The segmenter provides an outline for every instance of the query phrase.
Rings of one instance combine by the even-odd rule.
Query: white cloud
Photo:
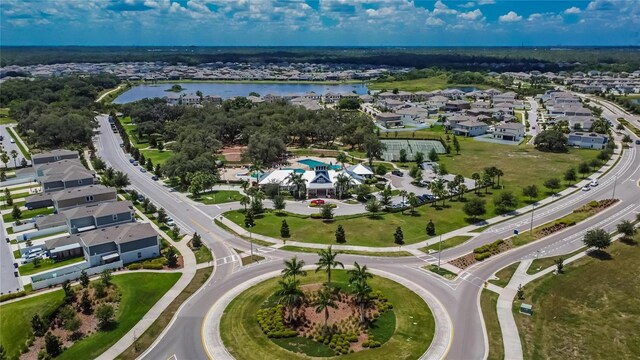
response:
[[[511,11],[506,14],[499,17],[499,21],[502,22],[517,22],[522,20],[522,16],[518,15],[516,12],[512,11]]]
[[[442,14],[449,14],[447,15],[456,14],[458,10],[451,9],[445,4],[440,0],[437,0],[435,4],[433,13],[437,15]]]
[[[458,18],[465,20],[469,20],[473,21],[474,20],[480,19],[484,16],[483,15],[480,9],[476,9],[476,10],[458,14]]]
[[[488,5],[495,4],[495,0],[479,0],[478,3],[480,5]]]
[[[444,21],[442,19],[435,17],[428,17],[425,22],[426,25],[429,26],[440,26],[444,25]]]
[[[471,8],[475,6],[475,3],[473,1],[469,1],[471,2],[468,2],[464,4],[459,5],[459,7],[466,8]]]
[[[581,13],[581,9],[577,7],[573,7],[566,9],[564,12],[564,14],[579,14]]]

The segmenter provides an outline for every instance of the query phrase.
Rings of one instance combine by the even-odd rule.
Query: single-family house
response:
[[[445,103],[445,110],[448,111],[460,111],[466,109],[470,109],[470,102],[469,102],[465,100],[450,100]]]
[[[525,134],[525,126],[520,123],[504,123],[495,126],[495,130],[492,135],[493,139],[497,139],[517,142],[521,141]]]
[[[400,115],[398,114],[386,112],[383,112],[376,115],[376,120],[384,126],[388,128],[393,127],[401,127],[404,125]]]
[[[63,211],[59,215],[63,215],[70,233],[75,233],[82,232],[104,227],[131,222],[135,221],[135,214],[133,204],[128,201],[117,201],[115,202],[108,202],[73,208]]]
[[[608,137],[602,134],[592,133],[574,132],[569,134],[568,139],[568,145],[573,146],[590,149],[604,149],[608,141]]]
[[[32,163],[34,166],[37,165],[55,162],[67,159],[79,159],[79,152],[75,151],[63,149],[57,149],[50,151],[32,155]]]
[[[474,120],[469,121],[461,122],[453,129],[453,133],[456,135],[471,137],[482,135],[486,133],[488,128],[488,125],[482,122]]]
[[[372,170],[368,167],[362,164],[356,164],[358,165],[353,165],[346,168],[346,172],[352,173],[363,178],[372,178],[374,174]]]
[[[116,201],[117,198],[116,189],[100,185],[90,185],[90,186],[75,188],[54,193],[52,196],[53,205],[58,211],[77,206],[93,203],[98,203],[112,201]]]

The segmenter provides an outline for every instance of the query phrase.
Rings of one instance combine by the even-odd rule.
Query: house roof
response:
[[[78,234],[81,242],[87,246],[93,246],[106,243],[113,242],[121,244],[159,235],[157,233],[149,223],[130,223],[132,224],[119,225],[86,232]]]
[[[525,128],[525,126],[523,124],[519,123],[503,123],[505,124],[500,124],[495,127],[498,128],[509,130],[520,130]]]
[[[458,124],[458,126],[471,127],[483,126],[487,126],[488,125],[484,123],[479,121],[474,120],[470,120],[468,121],[462,122]]]
[[[69,220],[91,216],[96,217],[96,218],[129,212],[133,211],[133,204],[129,201],[118,201],[114,202],[110,202],[91,205],[74,208],[60,212],[65,216],[65,218]]]
[[[113,193],[115,198],[115,189],[101,185],[89,185],[91,186],[80,187],[53,193],[52,196],[55,200],[59,201],[81,197],[104,194]]]
[[[50,151],[32,155],[32,161],[36,161],[40,159],[45,158],[59,156],[67,156],[75,154],[76,157],[80,157],[79,156],[77,151],[68,150],[64,149],[56,149]]]
[[[395,113],[384,112],[376,115],[378,118],[389,119],[394,119],[399,117],[401,116]]]
[[[369,167],[365,166],[361,164],[356,164],[358,165],[354,165],[347,167],[347,170],[361,176],[368,175],[372,175],[374,174]]]
[[[38,229],[51,227],[53,226],[64,225],[66,222],[66,217],[62,214],[53,214],[46,216],[37,218],[35,224]]]

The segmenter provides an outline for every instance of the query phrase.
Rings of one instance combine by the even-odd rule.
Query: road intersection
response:
[[[623,152],[620,159],[607,174],[598,174],[600,185],[588,192],[576,191],[562,199],[535,210],[532,218],[527,212],[485,229],[470,242],[442,251],[442,263],[471,252],[475,247],[510,236],[514,230],[527,231],[532,223],[534,227],[571,213],[574,209],[594,200],[611,198],[614,191],[619,203],[566,230],[490,258],[466,269],[452,282],[421,268],[427,263],[434,263],[435,257],[428,255],[417,257],[390,258],[348,255],[340,255],[342,263],[349,264],[357,261],[391,277],[399,277],[413,283],[412,288],[427,292],[442,304],[446,316],[438,318],[440,330],[443,321],[452,327],[453,333],[447,344],[433,342],[432,347],[446,346],[446,359],[484,359],[488,351],[488,342],[479,305],[479,295],[486,282],[498,270],[512,263],[525,259],[570,253],[582,247],[582,234],[590,228],[600,227],[611,232],[621,219],[633,219],[640,208],[640,192],[637,185],[640,175],[640,160],[634,147]],[[215,225],[212,220],[226,210],[221,207],[202,205],[189,201],[172,189],[151,179],[149,174],[142,173],[130,164],[127,156],[120,147],[120,138],[112,132],[105,116],[99,116],[100,132],[96,139],[96,147],[100,156],[113,168],[127,172],[132,186],[143,193],[168,212],[182,228],[189,232],[196,231],[201,234],[205,244],[210,247],[216,260],[214,274],[198,293],[185,303],[175,317],[169,328],[141,358],[146,359],[206,359],[204,332],[207,316],[212,308],[224,301],[226,295],[250,280],[281,269],[283,259],[293,256],[291,252],[257,246],[267,257],[266,261],[242,267],[235,249],[248,250],[247,242]],[[314,264],[318,256],[308,253],[295,254],[309,264]],[[602,115],[615,123],[619,113],[606,109]]]

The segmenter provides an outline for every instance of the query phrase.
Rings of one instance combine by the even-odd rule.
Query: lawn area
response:
[[[606,251],[612,257],[608,261],[589,256],[585,256],[565,268],[565,272],[560,275],[547,275],[529,284],[524,287],[524,302],[533,305],[533,316],[528,316],[516,313],[521,301],[514,302],[515,316],[523,346],[524,358],[532,359],[640,359],[640,343],[638,333],[640,322],[640,269],[637,265],[640,261],[640,248],[615,241]],[[640,235],[635,235],[635,240],[640,241]]]
[[[9,117],[9,108],[0,108],[0,125],[14,124],[18,122],[14,119]]]
[[[159,164],[163,165],[173,154],[174,153],[170,150],[165,150],[161,151],[156,149],[145,149],[140,152],[144,155],[145,159],[151,159],[154,165]]]
[[[520,263],[521,262],[516,262],[498,271],[495,275],[499,280],[489,280],[489,282],[493,284],[501,287],[505,287],[509,282],[516,270]]]
[[[34,217],[38,215],[47,215],[52,214],[56,210],[53,208],[39,208],[41,209],[27,210],[22,211],[22,213],[20,217],[21,220],[25,219],[29,219]],[[13,217],[11,213],[8,213],[3,215],[3,220],[5,223],[12,222],[14,221]]]
[[[137,339],[136,344],[131,346],[116,358],[120,360],[127,359],[135,359],[151,345],[169,323],[179,307],[205,283],[213,271],[213,267],[209,267],[197,270],[193,278],[185,288],[171,303],[145,332]]]
[[[20,207],[24,205],[26,201],[14,201],[12,206],[6,204],[2,205],[0,205],[0,210],[5,210],[14,208],[13,207],[13,205],[18,205],[16,206]]]
[[[196,264],[205,263],[213,260],[212,252],[211,251],[207,246],[203,245],[196,249],[192,249],[194,253],[196,260]]]
[[[14,354],[19,354],[21,345],[22,347],[24,342],[32,332],[31,323],[32,318],[37,312],[43,320],[49,317],[57,308],[63,304],[64,294],[61,289],[56,291],[4,305],[0,305],[0,336],[0,342],[5,347],[8,358],[12,358]]]
[[[540,258],[533,260],[530,266],[527,270],[527,274],[534,274],[556,264],[555,261],[561,257],[565,260],[577,254],[585,251],[586,249],[583,247],[571,253],[565,255],[559,256]]]
[[[460,245],[473,237],[469,236],[455,236],[448,239],[444,240],[440,243],[436,243],[426,247],[419,249],[419,250],[429,254],[429,250],[439,251],[439,249],[443,250]]]
[[[200,194],[200,196],[194,199],[190,194],[189,197],[195,201],[208,205],[218,204],[222,203],[239,201],[242,197],[241,193],[237,191],[219,190],[217,191],[212,191]]]
[[[334,251],[341,254],[354,255],[358,255],[380,257],[395,257],[412,256],[412,254],[406,251],[388,252],[368,252],[364,251],[344,250],[336,250]],[[296,252],[319,253],[321,249],[300,247],[287,245],[280,248],[280,250]]]
[[[27,160],[31,160],[31,156],[30,154],[25,148],[19,140],[19,137],[13,128],[9,127],[7,127],[7,131],[12,138],[14,139],[17,146],[22,154]]]
[[[57,359],[65,359],[96,358],[126,334],[147,312],[178,280],[182,274],[178,273],[133,273],[113,277],[113,283],[118,286],[121,296],[120,304],[116,313],[117,325],[111,331],[101,331],[81,340],[62,353]]]
[[[257,255],[256,256],[255,251],[253,256],[250,255],[241,259],[242,265],[245,266],[254,263],[258,262],[265,259],[264,257]]]
[[[417,359],[427,350],[433,337],[435,325],[433,317],[428,307],[419,296],[401,285],[390,280],[376,276],[368,282],[374,290],[380,290],[394,306],[395,322],[395,332],[391,338],[379,348],[341,356],[346,359]],[[221,335],[225,345],[233,357],[246,360],[263,359],[266,354],[275,359],[307,359],[308,357],[288,351],[277,345],[262,333],[256,320],[256,312],[276,290],[279,278],[274,278],[261,283],[247,290],[231,302],[224,312],[221,322]],[[333,271],[332,276],[332,284],[346,288],[347,276],[346,271]],[[326,274],[309,272],[307,276],[300,279],[302,284],[317,283],[325,280]],[[390,321],[386,323],[380,323],[376,334],[382,339],[391,327]],[[316,344],[316,348],[321,349],[324,345]]]
[[[33,262],[32,262],[19,266],[19,272],[21,276],[25,276],[53,269],[72,264],[81,262],[85,260],[85,258],[81,256],[69,259],[57,262],[51,259],[47,259],[41,260],[39,266],[35,267]]]
[[[489,345],[489,349],[488,360],[500,360],[504,359],[504,349],[502,335],[497,313],[497,303],[499,295],[492,291],[483,289],[481,293],[480,304],[487,332]]]
[[[159,164],[163,165],[173,154],[171,150],[165,148],[165,149],[161,151],[156,149],[146,149],[150,146],[147,139],[138,139],[136,132],[136,125],[131,124],[131,117],[125,117],[120,119],[119,119],[125,131],[128,135],[130,141],[132,145],[139,149],[146,159],[151,159],[154,165]]]
[[[422,267],[449,280],[454,280],[457,276],[458,275],[444,268],[440,267],[436,265],[427,265]]]
[[[385,90],[390,91],[396,88],[400,90],[413,92],[420,91],[430,91],[449,88],[462,87],[474,87],[484,89],[488,88],[491,86],[479,84],[480,85],[472,84],[448,84],[446,76],[437,76],[411,80],[383,82],[375,82],[368,84],[368,88],[372,90]]]

